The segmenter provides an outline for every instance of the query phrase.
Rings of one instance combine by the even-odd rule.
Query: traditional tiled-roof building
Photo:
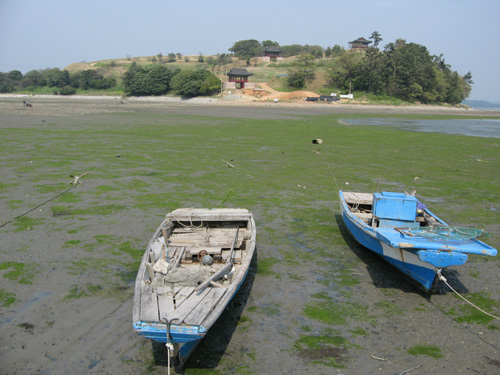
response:
[[[241,89],[245,88],[245,83],[249,82],[248,81],[249,76],[253,75],[254,74],[246,71],[248,70],[244,69],[232,68],[227,74],[229,78],[229,82],[236,82],[236,88],[241,88]]]
[[[359,49],[360,50],[368,48],[370,43],[372,43],[373,42],[365,39],[366,38],[361,37],[353,41],[349,42],[351,49],[355,50]]]
[[[273,58],[279,57],[282,51],[280,47],[278,46],[267,46],[264,51],[265,56]]]

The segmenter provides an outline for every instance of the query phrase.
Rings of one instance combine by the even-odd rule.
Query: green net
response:
[[[458,227],[438,226],[431,226],[427,227],[412,227],[407,229],[410,235],[422,237],[432,241],[447,242],[467,242],[472,241],[481,236],[488,234],[482,229]]]

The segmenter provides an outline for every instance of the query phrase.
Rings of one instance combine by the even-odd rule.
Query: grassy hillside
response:
[[[211,56],[204,56],[205,62],[202,63],[198,62],[199,55],[191,55],[178,59],[174,62],[166,62],[168,58],[164,57],[161,63],[172,69],[206,69],[212,72],[222,80],[227,80],[227,72],[232,68],[243,68],[254,74],[250,78],[250,82],[260,83],[266,82],[273,88],[279,91],[294,91],[289,88],[283,75],[287,74],[295,57],[285,58],[284,61],[273,63],[264,62],[261,58],[252,58],[249,67],[246,62],[234,57],[232,63],[220,66],[211,66],[205,61]],[[73,73],[91,69],[99,70],[106,77],[114,77],[119,82],[121,82],[121,77],[133,62],[142,65],[159,64],[157,56],[145,56],[141,57],[111,59],[88,62],[73,63],[65,68],[68,72]],[[320,93],[328,93],[331,91],[326,86],[326,69],[320,64],[316,73],[316,79],[305,87],[304,90]],[[152,61],[156,57],[156,62]]]
[[[178,59],[174,62],[167,62],[169,57],[163,56],[161,63],[157,56],[130,57],[89,62],[73,63],[64,69],[72,73],[92,69],[98,70],[106,77],[114,77],[118,83],[117,88],[104,93],[111,95],[119,95],[123,94],[121,87],[122,76],[134,62],[140,65],[163,64],[172,69],[192,70],[199,69],[206,69],[210,71],[223,81],[227,80],[227,72],[232,68],[243,68],[254,74],[248,79],[256,84],[265,83],[275,90],[285,92],[289,92],[297,90],[288,86],[286,77],[296,57],[289,57],[277,62],[264,62],[262,58],[252,58],[249,65],[243,60],[233,57],[230,64],[219,66],[210,65],[206,61],[217,56],[204,56],[204,62],[198,62],[199,55],[189,55]],[[315,79],[306,85],[302,90],[320,95],[329,95],[333,92],[347,95],[347,91],[341,92],[328,84],[328,71],[334,58],[323,58],[316,61]],[[415,104],[386,95],[375,95],[358,91],[353,88],[353,93],[355,98],[353,102],[362,103],[392,105],[406,105]],[[103,95],[104,90],[85,93],[89,94]]]

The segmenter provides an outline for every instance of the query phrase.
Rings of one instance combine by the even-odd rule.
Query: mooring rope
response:
[[[172,343],[170,341],[170,332],[171,324],[175,321],[180,319],[174,318],[169,321],[169,320],[165,318],[166,324],[166,335],[167,343],[166,341],[167,355],[168,359],[167,360],[167,374],[170,375],[171,357],[172,353],[174,353],[174,347]]]
[[[223,206],[229,198],[230,196],[233,192],[233,187],[235,183],[236,179],[236,175],[238,168],[233,164],[223,159],[221,159],[226,165],[227,168],[233,168],[231,183],[227,188],[227,192],[223,200],[219,203],[219,207],[223,207]],[[231,161],[233,161],[232,158]]]
[[[184,210],[187,214],[188,215],[189,225],[183,224],[180,219],[178,219],[174,213],[170,213],[174,220],[179,223],[179,224],[185,228],[187,228],[200,229],[204,227],[204,225],[202,217],[194,212],[194,208],[192,207]],[[197,216],[200,220],[200,225],[196,227],[193,223],[193,217],[194,217]],[[181,211],[182,215],[185,212]]]
[[[459,293],[448,283],[446,278],[441,274],[441,270],[437,268],[437,274],[440,280],[444,282],[452,291],[462,299],[473,307],[490,317],[497,320],[500,320],[500,318],[485,311],[467,299]]]
[[[0,229],[1,228],[18,219],[24,216],[42,206],[54,200],[64,194],[75,188],[80,182],[81,177],[82,177],[89,173],[90,172],[86,172],[82,174],[82,175],[74,177],[74,179],[68,183],[74,185],[69,188],[49,199],[30,209],[23,213],[0,225]]]
[[[338,187],[337,181],[334,174],[333,173],[333,172],[328,162],[325,161],[326,164],[332,176],[334,181],[337,188],[337,191],[340,191],[339,186]]]

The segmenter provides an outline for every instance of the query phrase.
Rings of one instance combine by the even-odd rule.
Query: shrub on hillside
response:
[[[72,95],[76,93],[76,89],[71,86],[68,85],[63,87],[59,90],[59,94],[62,95]]]

